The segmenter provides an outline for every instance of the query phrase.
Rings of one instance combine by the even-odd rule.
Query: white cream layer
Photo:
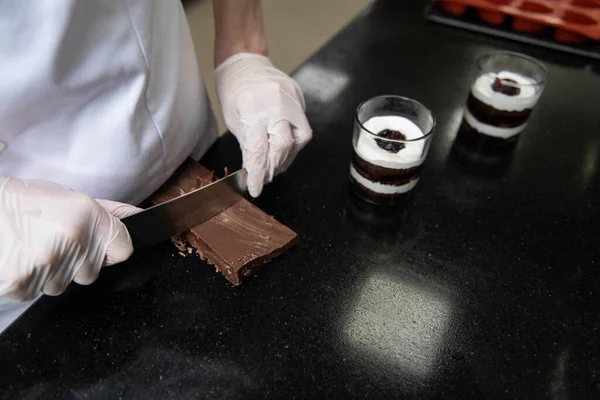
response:
[[[370,190],[377,193],[382,194],[398,194],[405,193],[413,189],[416,185],[419,179],[418,177],[403,185],[396,186],[394,185],[389,185],[370,181],[362,176],[356,170],[352,164],[350,167],[350,176],[354,179],[360,184]]]
[[[473,96],[485,104],[490,106],[498,110],[509,111],[521,111],[527,109],[533,108],[537,102],[541,93],[541,88],[537,85],[533,79],[519,74],[507,71],[503,71],[498,73],[487,73],[478,77],[474,83],[471,90]],[[518,95],[514,96],[510,96],[493,90],[492,86],[496,78],[505,79],[510,79],[518,83],[520,91]]]
[[[465,112],[465,120],[470,126],[478,131],[483,134],[490,136],[506,139],[516,135],[523,131],[526,126],[526,123],[522,125],[516,127],[510,128],[503,128],[483,123],[478,120],[467,110]]]
[[[356,153],[363,159],[369,163],[383,167],[394,169],[405,169],[417,166],[423,163],[425,156],[423,153],[426,139],[421,140],[414,142],[405,142],[405,148],[395,153],[389,152],[379,147],[376,142],[374,136],[365,130],[361,130],[355,149]],[[400,116],[379,116],[368,119],[363,125],[366,129],[375,134],[387,129],[400,131],[405,135],[407,139],[414,139],[422,137],[423,133],[417,125],[408,119]]]

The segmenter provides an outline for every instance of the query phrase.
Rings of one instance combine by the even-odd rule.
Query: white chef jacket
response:
[[[95,197],[137,204],[158,188],[187,157],[200,158],[217,136],[216,124],[198,67],[188,25],[180,0],[0,0],[0,174],[22,178],[50,180]],[[0,304],[0,332],[7,321],[2,322],[2,309],[7,316],[6,305]]]

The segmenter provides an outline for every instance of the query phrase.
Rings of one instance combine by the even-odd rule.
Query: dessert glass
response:
[[[350,167],[351,189],[362,199],[378,205],[394,205],[406,202],[419,179],[420,169],[427,156],[435,128],[435,120],[430,110],[417,101],[405,97],[385,95],[372,98],[360,104],[356,111],[353,138],[353,155]]]
[[[479,58],[477,62],[477,76],[471,86],[463,121],[460,129],[459,138],[464,144],[471,148],[484,150],[505,149],[511,148],[516,142],[521,132],[525,129],[528,120],[545,87],[547,71],[543,64],[528,56],[516,53],[505,52],[486,55]]]

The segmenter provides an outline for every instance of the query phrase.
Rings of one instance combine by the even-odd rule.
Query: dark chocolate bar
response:
[[[239,285],[245,277],[250,275],[267,262],[291,248],[298,240],[297,234],[246,200],[242,199],[218,215],[200,225],[193,228],[185,234],[185,238],[190,245],[196,249],[199,256],[215,266],[216,270],[224,274],[227,279],[235,285]],[[151,204],[158,204],[208,184],[213,181],[213,173],[191,160],[185,162],[168,181],[150,199]],[[181,238],[174,238],[176,245],[180,242]]]

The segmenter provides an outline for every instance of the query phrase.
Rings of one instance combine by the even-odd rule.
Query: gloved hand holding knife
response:
[[[112,201],[94,199],[86,195],[74,192],[52,182],[0,177],[0,295],[13,300],[22,301],[33,299],[40,293],[57,295],[63,292],[72,280],[80,284],[90,284],[98,277],[101,267],[116,264],[129,258],[133,251],[129,234],[119,219],[133,214],[141,210],[136,207]]]
[[[52,68],[53,58],[39,60],[41,73],[30,81],[17,67],[1,70],[6,82],[16,82],[4,91],[4,104],[12,104],[10,109],[0,107],[0,204],[0,296],[21,301],[34,298],[41,293],[57,295],[63,292],[71,281],[88,285],[96,279],[102,267],[127,260],[133,250],[129,234],[120,220],[141,210],[126,203],[140,195],[133,190],[136,183],[150,192],[156,190],[183,161],[195,153],[198,158],[207,147],[201,136],[211,137],[208,131],[211,118],[199,114],[193,103],[198,102],[198,109],[209,110],[201,80],[196,75],[197,69],[186,20],[179,0],[165,0],[155,4],[146,0],[137,0],[136,12],[123,19],[118,12],[89,15],[62,10],[42,18],[53,23],[47,26],[22,25],[2,33],[1,38],[12,40],[9,33],[30,29],[39,33],[27,40],[47,50],[30,55],[51,57],[56,43],[76,43],[83,38],[65,25],[85,26],[96,22],[115,25],[132,23],[131,33],[157,30],[154,36],[165,43],[145,43],[145,36],[106,35],[91,45],[86,42],[84,59],[74,58],[79,64],[60,64],[62,75],[53,75],[58,80],[46,84],[44,67]],[[274,67],[268,58],[260,0],[214,0],[216,33],[215,54],[215,74],[217,91],[226,124],[239,141],[248,178],[248,190],[253,197],[260,195],[263,185],[288,168],[297,154],[311,139],[311,129],[304,114],[304,100],[298,83]],[[54,135],[54,141],[69,153],[48,153],[41,157],[28,153],[47,150],[31,148],[31,143],[40,143],[49,135]],[[39,6],[18,4],[23,17],[0,21],[0,27],[18,20],[35,21]],[[121,172],[126,176],[131,170],[144,172],[117,180],[122,187],[112,188],[108,192],[122,194],[106,196],[106,174]],[[97,154],[100,162],[89,165],[85,155],[77,156],[77,148]],[[8,68],[24,54],[3,54],[3,67]],[[62,107],[55,112],[32,109],[31,104]],[[116,132],[124,139],[119,143],[105,139]],[[58,100],[53,103],[27,97],[35,96]],[[145,86],[140,89],[138,76],[145,76]],[[68,159],[70,169],[56,169]],[[96,199],[92,197],[108,197],[125,203]],[[105,59],[110,53],[112,62],[98,63],[99,58]],[[109,0],[118,10],[122,2]],[[32,85],[45,90],[26,91]],[[116,166],[131,159],[129,167]],[[48,154],[55,154],[66,159],[52,159]],[[54,168],[64,174],[49,174]],[[69,115],[64,119],[61,110]]]

